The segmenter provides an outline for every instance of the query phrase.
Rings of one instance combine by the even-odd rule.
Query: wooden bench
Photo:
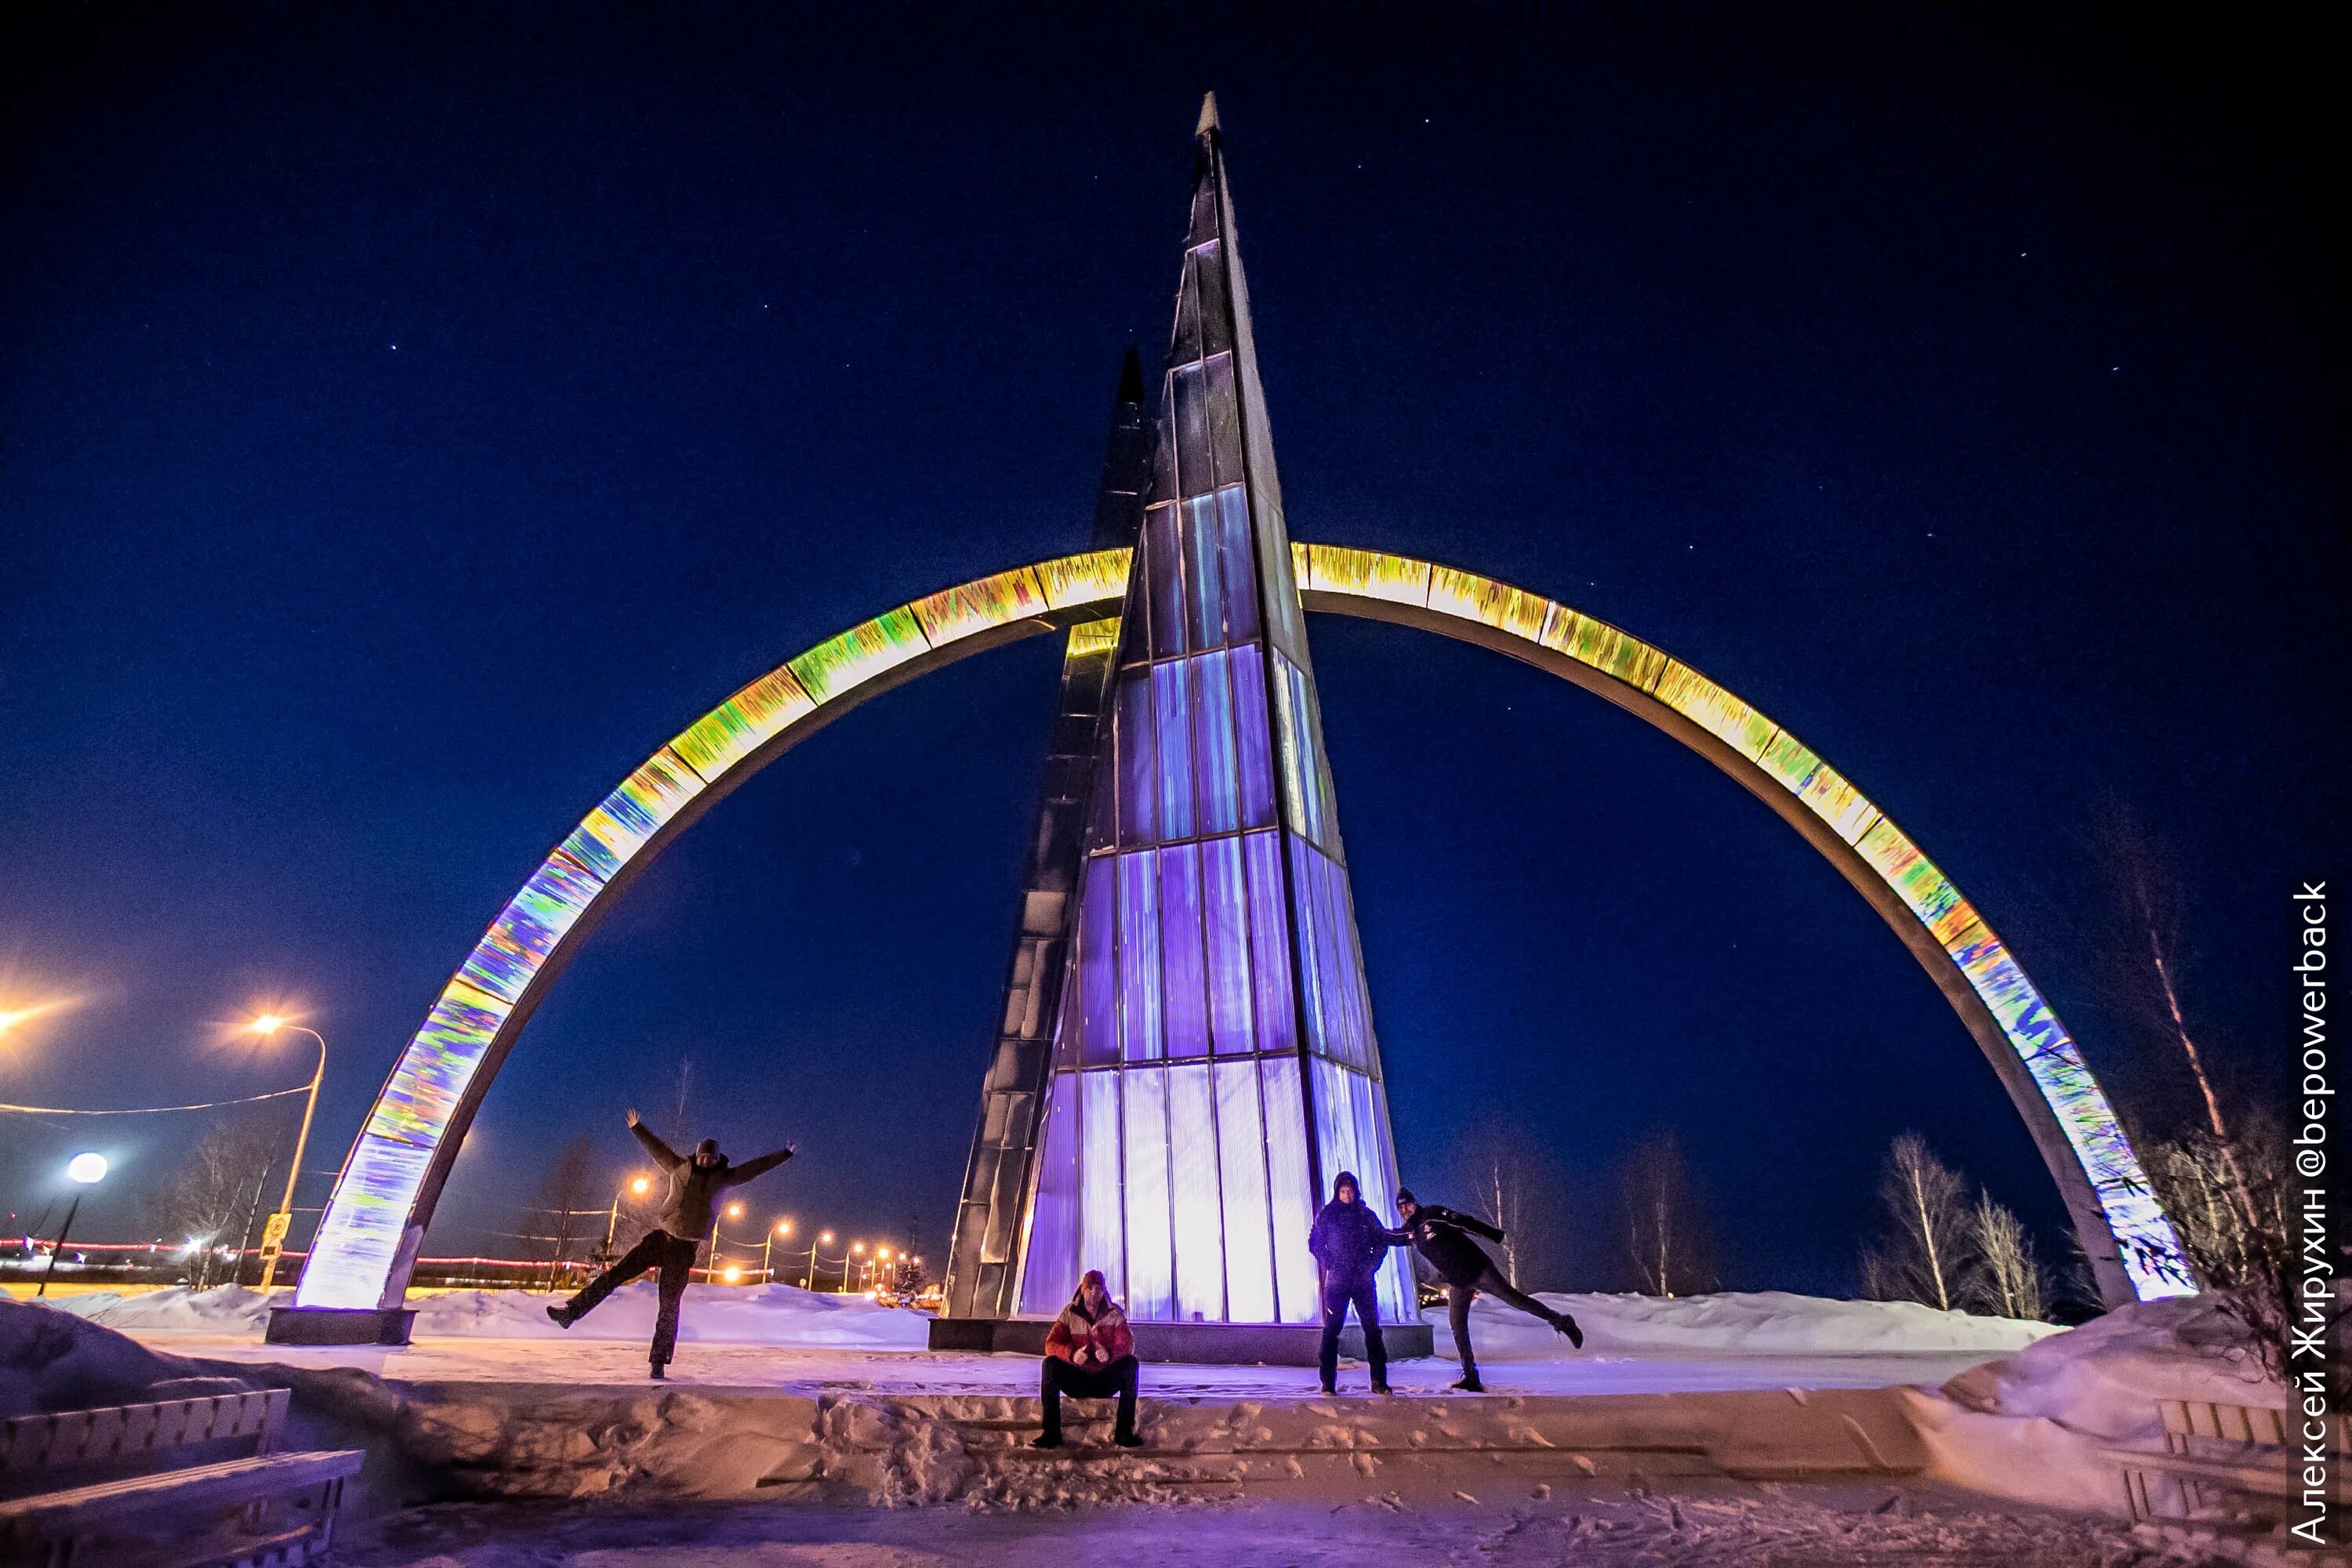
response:
[[[0,1563],[186,1568],[207,1563],[279,1568],[320,1562],[329,1551],[344,1481],[362,1466],[360,1452],[276,1453],[290,1395],[281,1389],[26,1416],[0,1422]],[[272,1518],[278,1502],[291,1503],[292,1522]]]
[[[2288,1414],[2284,1408],[2182,1401],[2158,1401],[2166,1444],[2162,1449],[2107,1448],[2105,1454],[2122,1467],[2128,1507],[2134,1521],[2189,1519],[2257,1499],[2263,1503],[2299,1497],[2302,1492],[2301,1433],[2288,1431]],[[2347,1459],[2352,1459],[2352,1421],[2336,1414],[2327,1418],[2333,1494],[2339,1502],[2352,1497],[2352,1478],[2347,1475]]]

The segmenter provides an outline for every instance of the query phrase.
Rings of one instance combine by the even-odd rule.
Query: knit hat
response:
[[[1400,1187],[1396,1194],[1396,1201],[1401,1205],[1406,1204],[1418,1204],[1413,1194],[1409,1188]]]

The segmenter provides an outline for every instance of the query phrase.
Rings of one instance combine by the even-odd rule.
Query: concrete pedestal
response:
[[[1317,1362],[1321,1330],[1310,1325],[1131,1322],[1139,1358],[1145,1362],[1202,1364],[1264,1364],[1313,1366]],[[940,1318],[930,1323],[929,1345],[933,1350],[1042,1355],[1050,1321],[1036,1319]],[[1434,1353],[1432,1330],[1423,1323],[1382,1325],[1383,1341],[1391,1361],[1427,1357]],[[1352,1321],[1341,1334],[1341,1355],[1360,1360],[1365,1355],[1361,1332]]]
[[[404,1308],[362,1310],[271,1308],[268,1317],[264,1342],[278,1344],[407,1346],[416,1311]]]

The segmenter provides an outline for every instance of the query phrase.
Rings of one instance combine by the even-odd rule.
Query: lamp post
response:
[[[102,1155],[87,1152],[75,1155],[67,1164],[67,1175],[78,1185],[36,1296],[43,1298],[59,1256],[65,1247],[84,1192],[103,1179],[109,1170],[109,1163]]]
[[[773,1241],[777,1236],[790,1237],[792,1230],[791,1220],[779,1220],[763,1241],[762,1263],[761,1271],[763,1284],[772,1282],[772,1254]]]
[[[829,1230],[822,1230],[810,1247],[810,1259],[808,1272],[804,1275],[803,1289],[814,1290],[814,1276],[817,1269],[818,1248],[820,1245],[830,1245],[834,1239],[834,1234]]]
[[[857,1258],[862,1268],[865,1245],[862,1241],[853,1241],[850,1245],[850,1255],[844,1259],[844,1278],[842,1294],[850,1293],[852,1267],[850,1258]]]
[[[709,1240],[710,1249],[709,1273],[715,1274],[719,1268],[720,1223],[721,1215],[714,1215]],[[739,1201],[727,1204],[722,1213],[725,1218],[740,1218],[743,1212],[742,1204]]]
[[[608,1226],[602,1251],[608,1258],[613,1252],[616,1232],[618,1209],[624,1194],[616,1191],[608,1215]],[[627,1186],[627,1194],[641,1196],[650,1191],[651,1180],[644,1174],[632,1178]]]
[[[263,1235],[260,1289],[266,1292],[273,1284],[276,1268],[292,1220],[293,1200],[322,1079],[327,1049],[323,1037],[314,1030],[275,1015],[264,1014],[254,1020],[248,1027],[268,1038],[287,1028],[308,1035],[318,1044],[319,1053],[280,1207],[267,1222]]]

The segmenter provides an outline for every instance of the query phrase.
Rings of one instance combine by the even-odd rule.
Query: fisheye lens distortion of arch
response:
[[[338,1178],[296,1295],[301,1309],[370,1309],[397,1305],[457,1146],[508,1048],[589,928],[661,846],[769,761],[832,719],[919,674],[1013,640],[1070,627],[1082,637],[1118,613],[1127,588],[1130,552],[1115,548],[1064,556],[993,574],[901,605],[817,645],[745,686],[655,752],[573,827],[492,921],[396,1060]],[[2179,1241],[2080,1050],[2005,945],[1947,877],[1874,803],[1793,735],[1727,689],[1641,638],[1556,601],[1490,578],[1404,555],[1293,542],[1296,576],[1305,608],[1388,620],[1479,644],[1558,674],[1671,733],[1738,780],[1821,850],[1895,930],[1977,1038],[2044,1153],[2109,1303],[2192,1289]]]

